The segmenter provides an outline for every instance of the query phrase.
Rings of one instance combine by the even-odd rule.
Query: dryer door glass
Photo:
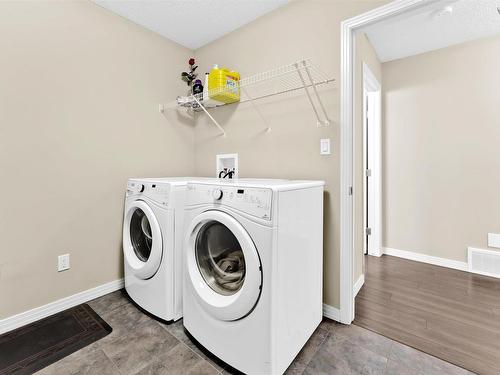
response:
[[[229,228],[217,221],[211,221],[205,223],[198,233],[196,240],[195,249],[196,259],[199,270],[205,282],[209,285],[211,289],[220,294],[228,296],[234,294],[240,290],[245,279],[246,266],[245,265],[245,258],[239,242]]]
[[[130,237],[133,248],[136,255],[141,261],[145,262],[149,259],[151,252],[153,241],[153,237],[150,223],[145,213],[140,208],[136,208],[131,218],[130,223]]]

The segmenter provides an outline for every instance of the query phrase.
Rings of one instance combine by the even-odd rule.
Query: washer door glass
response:
[[[155,214],[149,205],[145,201],[137,200],[126,204],[123,232],[123,247],[126,263],[131,269],[135,276],[142,279],[147,279],[153,276],[157,271],[161,262],[163,250],[163,241],[161,228]]]
[[[136,208],[131,218],[130,223],[130,237],[133,248],[136,255],[141,261],[146,262],[149,258],[151,253],[153,241],[153,237],[150,223],[146,215],[142,209]]]
[[[215,221],[209,221],[199,230],[196,241],[195,249],[197,264],[203,278],[213,291],[226,296],[232,295],[240,290],[245,279],[246,268],[245,263],[245,257],[240,244],[232,232],[222,223]]]
[[[187,240],[185,248],[186,281],[187,294],[196,299],[205,311],[217,319],[225,321],[234,321],[242,318],[251,313],[258,302],[262,288],[262,268],[255,244],[244,226],[232,216],[220,210],[210,210],[201,213],[192,219],[187,229]]]

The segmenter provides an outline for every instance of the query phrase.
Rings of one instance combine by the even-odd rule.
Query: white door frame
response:
[[[363,63],[363,164],[363,171],[365,171],[363,178],[363,228],[370,228],[371,233],[368,237],[366,230],[363,245],[363,253],[367,252],[370,255],[380,257],[382,254],[382,222],[381,207],[382,193],[381,178],[382,174],[381,156],[382,146],[381,123],[381,85],[367,64]],[[371,174],[366,173],[369,169]]]
[[[340,301],[340,323],[350,324],[354,318],[353,269],[354,245],[353,230],[354,224],[353,199],[354,151],[353,136],[354,122],[354,88],[353,84],[354,78],[354,33],[361,28],[399,14],[404,13],[432,2],[432,0],[397,0],[342,22],[341,27],[341,110],[340,131],[341,135],[340,142],[341,158],[340,175]]]

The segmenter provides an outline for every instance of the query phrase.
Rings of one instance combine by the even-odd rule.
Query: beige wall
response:
[[[363,66],[364,62],[380,83],[382,82],[382,66],[372,45],[364,33],[359,32],[356,36],[355,43],[355,82],[354,121],[355,125],[354,132],[354,166],[355,170],[354,181],[354,259],[353,284],[355,284],[363,273],[363,261],[365,236],[363,186],[364,173],[363,168]]]
[[[326,181],[324,255],[324,302],[337,308],[339,304],[339,122],[340,92],[338,83],[322,90],[322,96],[333,123],[328,127],[317,127],[315,117],[305,96],[297,96],[260,103],[261,111],[273,127],[270,133],[264,132],[265,126],[248,102],[212,111],[228,133],[225,138],[220,137],[217,130],[203,114],[199,116],[196,127],[196,172],[200,175],[213,176],[215,168],[215,155],[219,153],[239,153],[240,177],[265,177],[311,179],[322,179]],[[200,49],[196,53],[201,72],[207,71],[216,63],[238,70],[243,75],[249,75],[303,58],[309,57],[332,78],[340,79],[340,22],[388,1],[312,1],[300,0],[295,1]],[[319,155],[319,142],[321,138],[331,138],[332,156]]]
[[[384,242],[386,247],[412,251],[465,262],[467,246],[487,247],[487,232],[500,233],[500,68],[500,35],[383,64],[384,118],[383,192]]]
[[[192,123],[179,121],[172,115],[163,116],[158,113],[158,104],[170,101],[187,87],[177,78],[191,52],[88,2],[3,2],[0,7],[0,190],[2,212],[0,219],[0,319],[122,277],[121,237],[124,190],[126,179],[131,176],[188,175],[194,172],[193,144],[194,134]],[[56,272],[57,254],[71,253],[71,270],[60,273]]]

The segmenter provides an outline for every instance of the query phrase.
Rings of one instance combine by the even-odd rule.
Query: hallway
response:
[[[384,255],[379,258],[365,255],[365,283],[356,298],[356,317],[354,324],[368,329],[479,374],[498,374],[500,363],[500,280],[488,277]],[[417,363],[410,367],[419,368]],[[411,360],[418,361],[418,357]]]

